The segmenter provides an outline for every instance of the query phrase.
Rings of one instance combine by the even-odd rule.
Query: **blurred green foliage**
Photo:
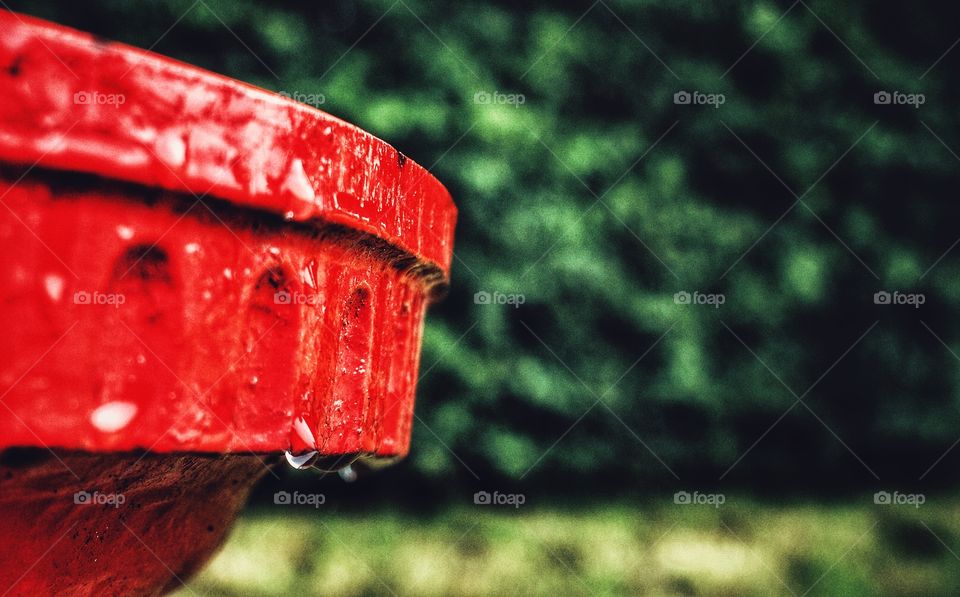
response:
[[[590,3],[377,1],[314,4],[175,0],[145,4],[103,0],[81,6],[38,0],[12,7],[169,55],[277,91],[324,95],[323,109],[387,139],[446,183],[460,208],[453,282],[449,297],[431,311],[425,337],[412,464],[420,474],[444,480],[499,477],[546,483],[572,474],[640,486],[652,479],[717,478],[736,463],[725,480],[797,484],[919,477],[958,437],[960,326],[953,309],[960,297],[960,253],[944,253],[960,236],[956,222],[959,79],[953,78],[960,50],[942,56],[955,40],[957,8],[922,1],[908,7],[867,2],[663,1]],[[922,309],[873,304],[878,290],[925,293]],[[873,94],[881,90],[926,94],[922,107],[874,105]],[[725,94],[722,106],[676,105],[672,96],[680,90]],[[676,304],[678,291],[724,294],[722,307]],[[474,294],[481,291],[524,295],[522,306],[475,304]],[[476,102],[493,92],[524,95],[521,105]],[[949,480],[951,454],[927,478]]]

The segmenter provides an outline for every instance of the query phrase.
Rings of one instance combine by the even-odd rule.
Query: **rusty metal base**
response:
[[[0,592],[10,595],[156,595],[171,591],[196,572],[218,547],[254,485],[267,471],[264,460],[255,455],[141,454],[97,454],[16,447],[0,452],[0,538],[33,537],[27,541],[0,541]],[[279,459],[272,455],[267,465],[273,466]]]

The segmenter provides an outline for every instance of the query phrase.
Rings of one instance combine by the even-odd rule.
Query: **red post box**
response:
[[[156,55],[17,14],[2,11],[0,22],[0,275],[0,518],[0,589],[16,594],[154,593],[177,586],[219,543],[254,482],[287,453],[296,465],[317,458],[332,466],[359,458],[386,462],[408,450],[425,306],[448,284],[456,210],[447,191],[428,172],[388,144],[333,116],[260,89]]]

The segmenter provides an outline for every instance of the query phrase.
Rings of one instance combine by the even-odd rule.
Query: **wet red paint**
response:
[[[141,450],[170,455],[154,469],[190,484],[203,477],[207,493],[235,506],[259,474],[251,474],[235,489],[214,486],[211,459],[184,466],[177,453],[278,454],[285,450],[394,459],[408,450],[424,311],[448,282],[456,210],[446,190],[427,172],[386,143],[334,117],[267,92],[168,59],[12,13],[0,11],[0,251],[6,256],[0,263],[0,327],[7,338],[0,346],[0,451],[14,447],[53,448],[59,453],[90,452],[109,470],[112,456]],[[58,582],[59,592],[84,594],[89,587],[110,587],[103,574],[140,565],[142,549],[92,562],[74,553],[69,567],[55,556],[43,558],[16,586],[33,591],[64,569],[81,576],[85,560],[99,581]],[[23,558],[57,539],[54,519],[34,536],[0,524],[0,536],[17,535],[17,541],[0,541],[0,585],[13,583],[31,563]],[[46,508],[30,501],[70,498],[41,485],[9,485],[0,478],[0,520],[23,508]],[[188,572],[197,562],[197,523],[177,535],[151,534],[154,540],[172,542],[162,548],[172,571]],[[77,514],[78,525],[117,527],[116,512],[92,508]],[[133,531],[147,532],[159,517],[186,505],[174,504],[132,517]],[[166,584],[162,570],[139,585],[125,576],[124,592],[151,592]],[[44,502],[55,511],[75,512],[60,502]]]

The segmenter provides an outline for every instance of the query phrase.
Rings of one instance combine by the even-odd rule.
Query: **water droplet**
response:
[[[136,359],[137,363],[142,365],[146,363],[146,357],[142,353],[137,355]]]
[[[138,409],[137,405],[131,402],[119,401],[114,401],[103,404],[92,412],[90,416],[90,422],[99,430],[103,432],[110,433],[118,431],[127,426],[137,413]]]
[[[194,254],[200,250],[200,246],[197,242],[192,242],[185,245],[184,248],[185,252],[189,254]]]
[[[280,249],[277,247],[270,247],[269,249],[269,253],[275,256],[279,256],[280,254]]]
[[[307,203],[312,203],[315,199],[315,191],[305,171],[302,161],[298,158],[291,160],[290,167],[282,188],[287,191],[297,199]]]
[[[348,483],[356,481],[358,476],[356,471],[351,464],[339,469],[338,474],[341,479]]]
[[[291,443],[291,450],[296,453],[300,453],[306,451],[316,450],[316,441],[310,425],[304,416],[299,416],[293,422],[291,435],[290,439]]]
[[[51,274],[44,277],[44,286],[49,297],[55,302],[59,302],[62,296],[65,283],[63,278],[60,276],[55,274]]]
[[[223,274],[226,279],[231,280],[233,276],[233,272],[230,268],[226,268],[223,270]]]
[[[119,237],[124,240],[128,240],[132,239],[134,235],[134,231],[130,226],[119,225],[116,227],[116,231]]]
[[[181,136],[171,131],[163,134],[157,139],[154,148],[155,152],[160,159],[168,165],[175,168],[182,166],[185,162],[186,158],[186,145]]]
[[[314,279],[313,273],[314,263],[310,262],[309,264],[305,264],[300,271],[300,278],[302,283],[312,289],[316,289],[317,285]]]
[[[316,458],[318,453],[315,451],[311,451],[301,455],[295,456],[290,451],[286,451],[285,454],[286,459],[289,465],[295,469],[301,469],[310,467]]]

